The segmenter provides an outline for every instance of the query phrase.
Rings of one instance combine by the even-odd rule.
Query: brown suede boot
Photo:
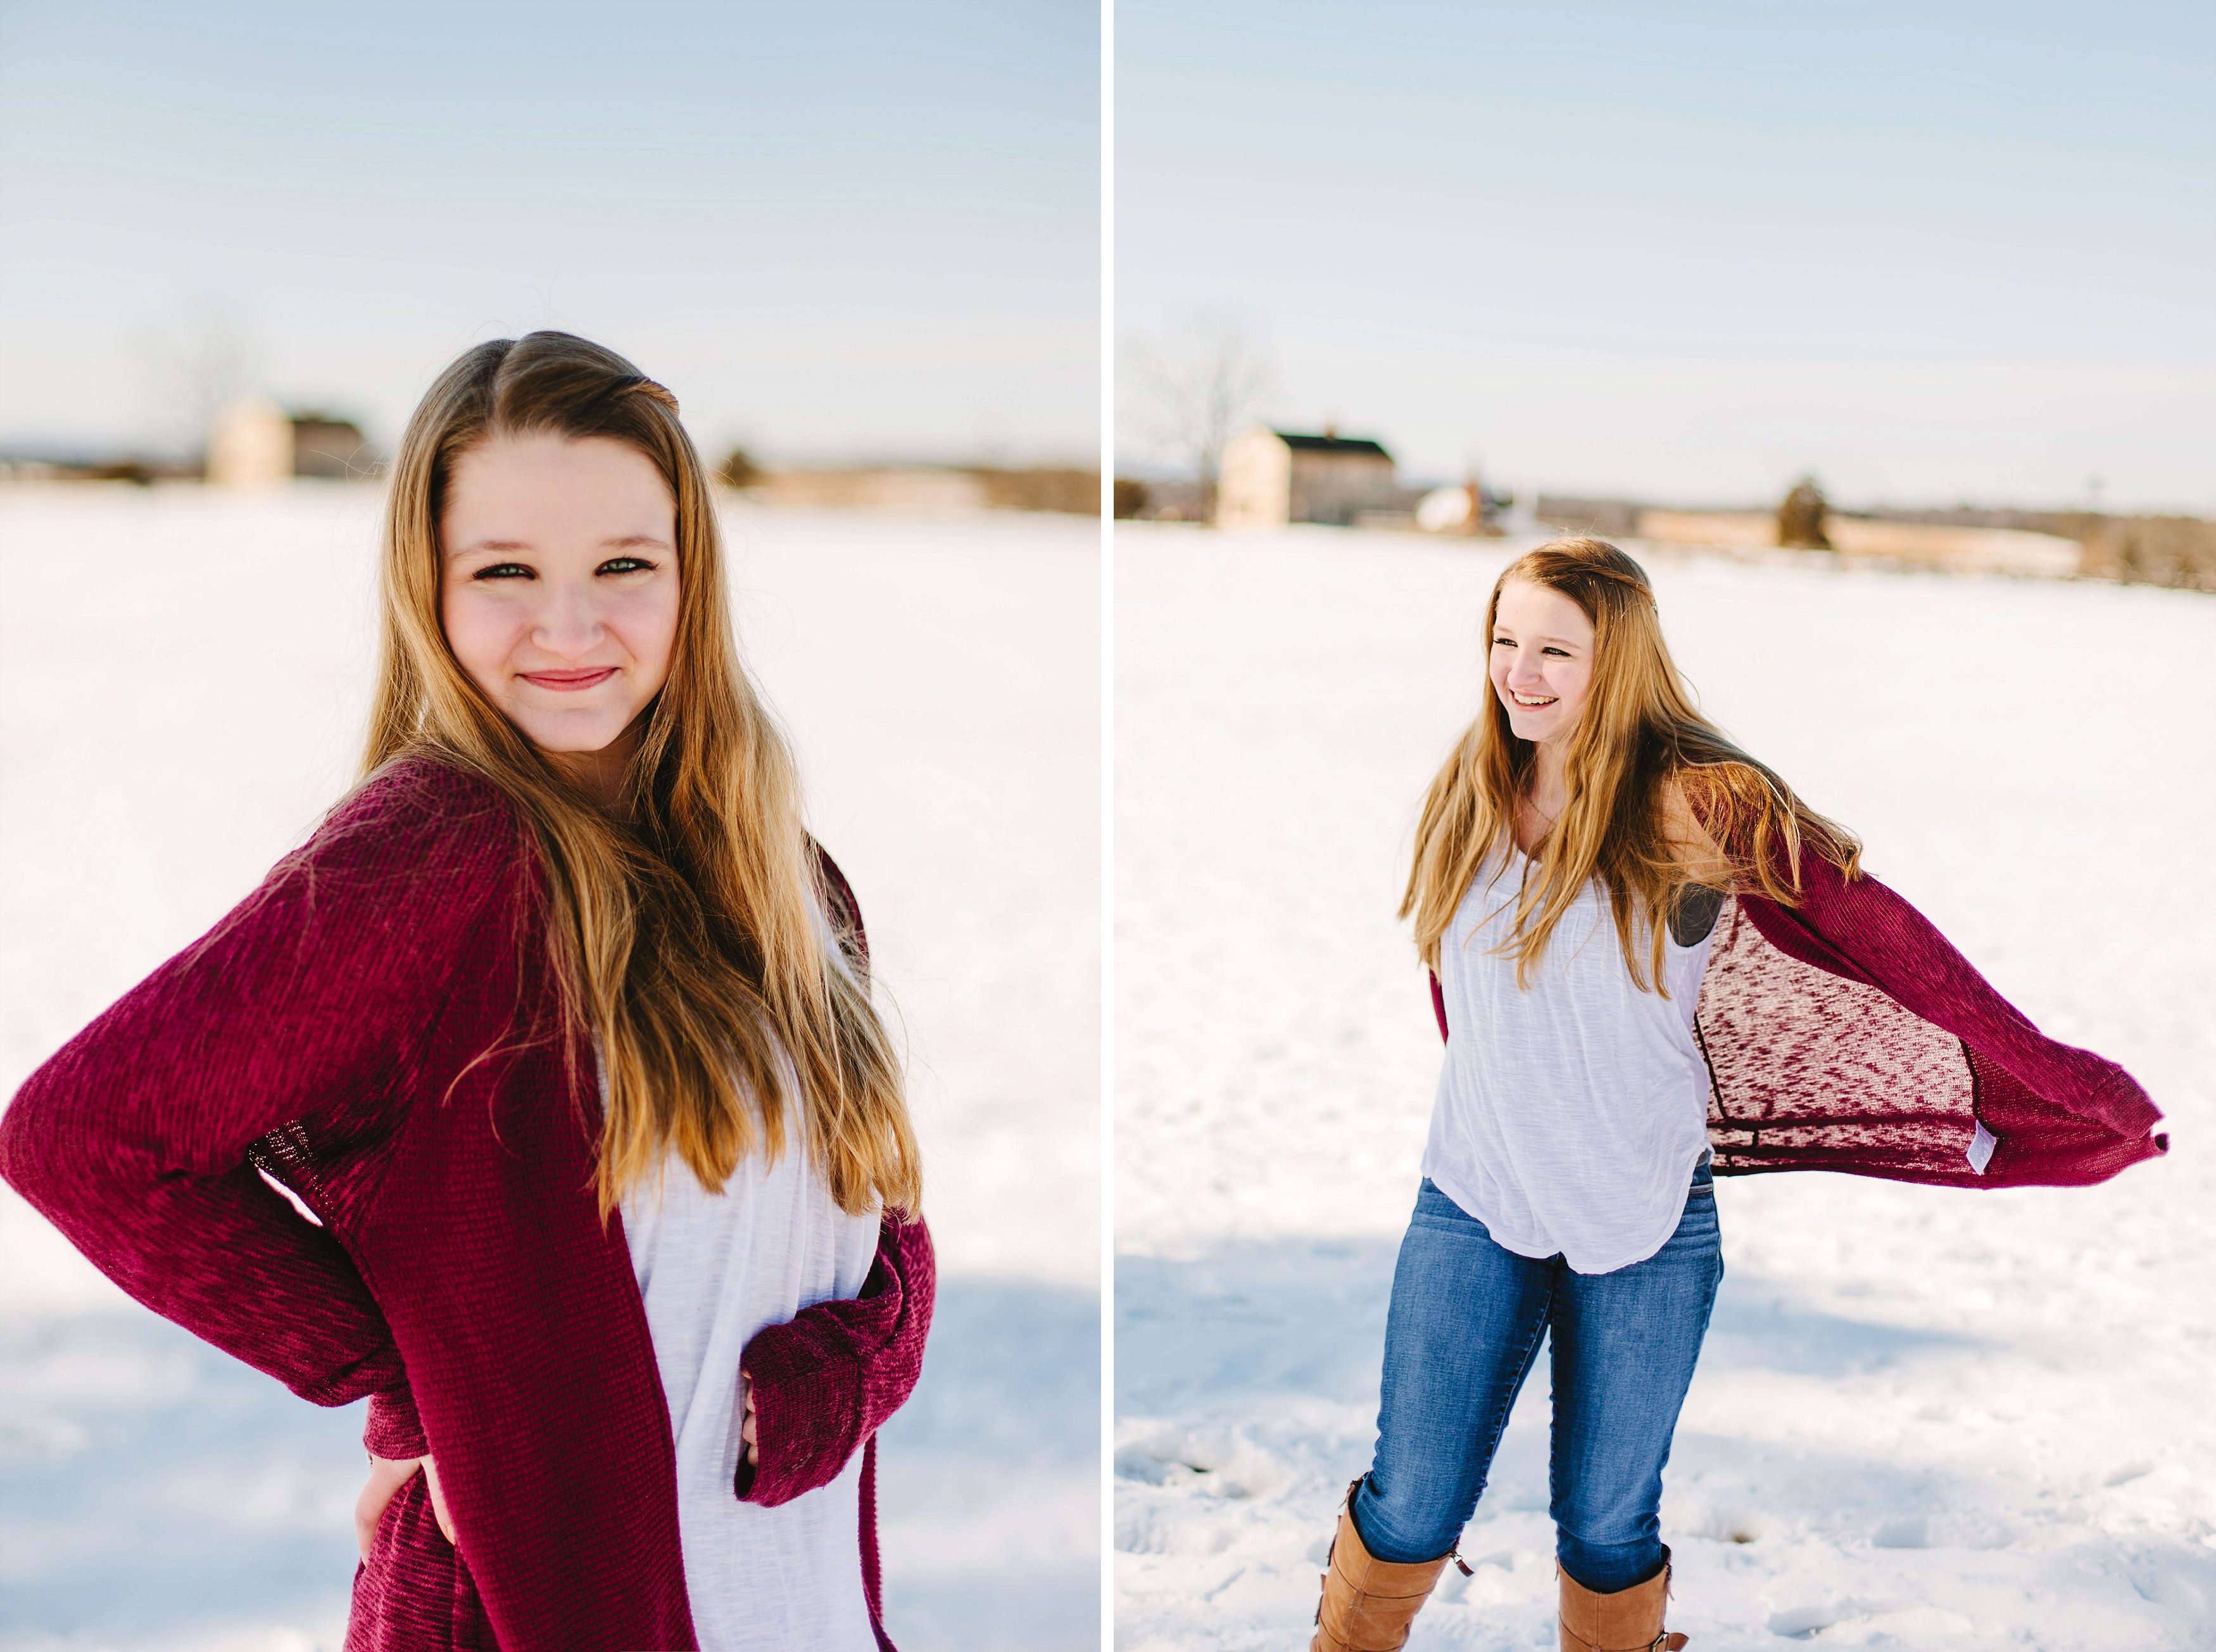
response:
[[[1350,1487],[1329,1554],[1310,1652],[1396,1652],[1406,1645],[1411,1622],[1437,1581],[1449,1556],[1413,1564],[1381,1562],[1370,1555],[1354,1524],[1351,1507],[1359,1479]]]
[[[1647,1581],[1612,1593],[1597,1593],[1585,1589],[1557,1565],[1560,1590],[1560,1652],[1677,1652],[1687,1644],[1687,1636],[1665,1630],[1664,1622],[1671,1569],[1669,1550],[1665,1548],[1663,1570]]]

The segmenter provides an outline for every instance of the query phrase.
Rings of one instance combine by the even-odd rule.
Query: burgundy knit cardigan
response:
[[[421,1474],[396,1495],[356,1581],[346,1652],[644,1652],[695,1648],[680,1542],[671,1425],[619,1216],[603,1224],[594,1193],[594,1065],[587,1034],[561,1028],[544,931],[538,859],[516,810],[493,786],[416,759],[395,765],[353,795],[235,911],[116,1003],[29,1078],[0,1119],[0,1173],[132,1297],[321,1405],[371,1399],[366,1445],[384,1458],[435,1454],[457,1542],[440,1536]],[[735,1495],[774,1506],[828,1482],[864,1451],[859,1540],[870,1613],[883,1649],[871,1438],[918,1380],[934,1291],[933,1254],[923,1224],[887,1217],[861,1297],[822,1304],[758,1335],[743,1353],[757,1404],[760,1468],[742,1468]],[[827,858],[821,881],[860,959],[859,912]],[[259,1166],[284,1181],[321,1223],[311,1226],[263,1180]]]
[[[1711,1076],[1708,1131],[1719,1175],[1819,1168],[1926,1184],[1985,1187],[2094,1184],[2168,1150],[2169,1137],[2153,1131],[2162,1116],[2142,1088],[2114,1062],[2046,1038],[1903,897],[1866,873],[1851,879],[1804,845],[1799,861],[1800,901],[1791,908],[1745,891],[1727,897],[1717,917],[1694,1027]],[[1448,1035],[1443,996],[1435,976],[1431,992],[1443,1039]]]

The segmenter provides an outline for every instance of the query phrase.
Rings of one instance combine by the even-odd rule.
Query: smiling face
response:
[[[1505,709],[1512,732],[1520,739],[1538,743],[1565,739],[1576,727],[1591,683],[1595,634],[1593,623],[1573,599],[1550,587],[1515,579],[1500,590],[1489,648],[1489,675],[1495,692]]]
[[[535,435],[490,439],[464,452],[452,466],[439,527],[442,568],[440,616],[456,660],[484,694],[543,751],[557,755],[612,751],[667,679],[679,618],[679,586],[674,502],[654,461],[625,441]]]

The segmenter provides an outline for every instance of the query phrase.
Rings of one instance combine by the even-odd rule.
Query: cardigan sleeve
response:
[[[371,1456],[391,1460],[405,1460],[430,1455],[430,1446],[415,1405],[412,1391],[403,1378],[397,1384],[371,1394],[362,1443]]]
[[[759,1466],[741,1458],[734,1482],[740,1500],[773,1507],[829,1482],[907,1400],[919,1378],[935,1294],[935,1259],[926,1228],[920,1217],[907,1220],[888,1212],[882,1224],[876,1260],[859,1298],[815,1304],[785,1323],[765,1328],[745,1347],[742,1359],[755,1402]]]
[[[1980,1057],[1998,1065],[2029,1091],[2132,1142],[2148,1137],[2163,1116],[2145,1091],[2121,1067],[2093,1052],[2051,1040],[1997,992],[1932,923],[1895,891],[1867,873],[1850,878],[1804,843],[1799,860],[1800,901],[1786,908],[1742,888],[1739,898],[1763,937],[1787,954],[1835,975],[1875,987],[1913,1014],[1960,1039]]]
[[[138,1301],[322,1405],[381,1395],[389,1446],[420,1439],[400,1359],[384,1317],[339,1236],[303,1220],[262,1180],[253,1159],[261,1139],[281,1127],[300,1125],[311,1137],[340,1114],[375,1116],[382,1099],[405,1100],[416,1041],[435,1014],[459,951],[514,866],[515,819],[489,786],[419,761],[394,766],[357,792],[211,933],[157,970],[32,1075],[0,1119],[0,1172],[93,1262]]]

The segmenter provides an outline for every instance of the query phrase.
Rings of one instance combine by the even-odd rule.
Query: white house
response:
[[[1341,437],[1328,428],[1321,435],[1302,435],[1256,427],[1227,443],[1221,459],[1216,519],[1222,527],[1270,527],[1301,521],[1351,527],[1363,511],[1405,509],[1389,453],[1374,440]]]
[[[209,437],[205,478],[210,485],[233,489],[274,486],[297,476],[344,479],[367,474],[373,455],[365,444],[360,428],[351,422],[317,412],[287,413],[268,398],[256,395],[240,398],[221,410]]]

